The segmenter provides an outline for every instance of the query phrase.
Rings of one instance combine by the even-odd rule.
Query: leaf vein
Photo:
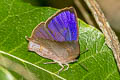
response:
[[[94,54],[90,56],[85,58],[78,62],[78,64],[75,64],[70,67],[72,68],[82,62],[92,57],[97,55],[98,54]],[[102,53],[101,52],[101,54],[102,54]]]
[[[0,45],[4,44],[5,40],[6,42],[7,40],[12,33],[12,30],[7,36],[0,44]]]
[[[0,53],[7,55],[20,61],[28,64],[33,66],[46,72],[59,78],[63,80],[67,80],[66,79],[56,74],[45,69],[32,63],[27,61],[15,56],[8,53],[0,50]]]
[[[93,72],[97,69],[93,70],[84,76],[83,77],[81,80],[85,80],[86,77],[93,73],[95,73]]]
[[[116,70],[113,70],[113,72],[108,74],[104,80],[106,80],[116,72]]]
[[[27,43],[25,42],[22,43],[18,46],[8,52],[9,53],[11,53],[15,51],[21,47],[25,44]]]

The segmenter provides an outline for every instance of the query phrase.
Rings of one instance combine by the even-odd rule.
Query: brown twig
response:
[[[95,25],[89,14],[85,8],[83,7],[82,3],[78,0],[74,0],[74,2],[83,16],[86,22],[89,24],[94,26]]]
[[[104,15],[102,11],[99,6],[95,0],[84,0],[86,4],[87,4],[93,15],[96,21],[99,26],[99,27],[102,31],[105,36],[107,45],[112,49],[113,53],[117,63],[119,71],[120,71],[120,45],[117,37],[113,30],[111,28]]]

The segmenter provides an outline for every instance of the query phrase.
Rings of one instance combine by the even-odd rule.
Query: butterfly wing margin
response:
[[[41,23],[36,26],[36,27],[32,32],[32,34],[30,38],[29,39],[37,40],[37,42],[40,38],[45,39],[54,40],[54,39],[49,33],[46,27],[45,28],[45,24],[46,23],[42,22]]]
[[[70,8],[65,8],[61,10],[51,17],[46,21],[46,27],[48,28],[49,32],[53,38],[57,41],[62,41],[60,42],[65,41],[69,41],[78,40],[78,30],[77,17],[76,13],[73,7],[68,7]]]

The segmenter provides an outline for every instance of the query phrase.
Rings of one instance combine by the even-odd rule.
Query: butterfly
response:
[[[52,63],[57,63],[61,66],[61,70],[60,68],[59,72],[63,70],[64,69],[64,65],[65,65],[68,67],[64,70],[68,70],[69,66],[68,62],[69,63],[76,61],[78,60],[76,59],[79,55],[80,53],[79,46],[80,48],[78,41],[78,35],[79,31],[78,30],[77,17],[75,9],[72,7],[67,7],[63,9],[62,9],[52,16],[45,21],[47,22],[42,22],[36,26],[34,30],[33,29],[32,34],[30,38],[27,38],[28,42],[29,40],[28,48],[30,51],[34,51],[35,52],[39,55],[45,58],[47,58],[52,60],[55,62],[49,62],[45,64]]]

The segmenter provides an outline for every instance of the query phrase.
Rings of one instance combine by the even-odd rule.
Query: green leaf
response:
[[[30,36],[32,31],[35,27],[35,26],[41,22],[46,20],[58,10],[53,8],[47,7],[39,7],[33,6],[28,3],[23,2],[23,0],[0,0],[0,15],[1,13],[0,20],[0,65],[4,66],[17,80],[49,80],[59,80],[63,79],[72,80],[119,80],[120,78],[119,72],[118,72],[115,60],[114,59],[112,52],[105,43],[105,39],[103,34],[98,30],[91,26],[84,23],[83,21],[79,20],[79,39],[81,55],[80,56],[78,62],[71,64],[69,70],[65,71],[62,71],[59,76],[55,73],[61,68],[58,64],[42,64],[45,62],[52,61],[39,56],[33,52],[29,52],[27,46],[28,46],[28,42],[25,38],[25,36]],[[84,53],[82,53],[87,49],[89,50]]]
[[[0,79],[3,80],[16,80],[11,74],[10,72],[1,66],[0,67]]]

